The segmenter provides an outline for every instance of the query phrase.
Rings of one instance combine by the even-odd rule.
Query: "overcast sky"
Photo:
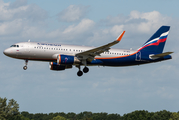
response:
[[[6,97],[9,99],[15,99],[20,105],[20,111],[27,111],[31,113],[70,112],[79,113],[85,111],[98,112],[117,113],[122,115],[137,110],[147,110],[151,112],[159,111],[164,109],[173,112],[179,111],[179,103],[179,65],[178,61],[179,57],[179,40],[178,33],[179,29],[178,0],[157,0],[153,1],[131,0],[115,0],[111,1],[107,0],[92,0],[88,1],[80,0],[67,0],[69,1],[59,0],[48,1],[40,0],[0,0],[0,33],[1,49],[0,60],[0,97]],[[24,61],[10,58],[3,54],[3,50],[7,48],[11,45],[18,42],[22,42],[30,40],[36,42],[43,42],[92,46],[100,46],[115,40],[122,31],[127,30],[121,42],[112,48],[135,49],[141,47],[158,28],[163,25],[171,26],[170,32],[165,47],[164,52],[173,51],[172,60],[138,66],[126,67],[90,67],[90,72],[79,78],[76,74],[78,70],[75,66],[72,69],[58,72],[49,70],[49,62],[39,62],[29,61],[28,66],[28,70],[24,71],[22,68],[24,65]]]

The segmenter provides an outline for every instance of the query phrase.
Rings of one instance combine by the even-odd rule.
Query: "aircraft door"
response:
[[[26,52],[29,53],[30,53],[30,43],[27,43],[26,46]]]
[[[136,61],[141,61],[141,52],[140,51],[136,53]]]

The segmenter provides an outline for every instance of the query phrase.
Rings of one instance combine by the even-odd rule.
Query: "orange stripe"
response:
[[[61,55],[59,55],[59,64],[61,64]]]
[[[53,62],[51,62],[51,70],[53,70]]]

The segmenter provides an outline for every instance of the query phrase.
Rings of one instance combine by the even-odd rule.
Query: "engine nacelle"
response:
[[[72,68],[72,65],[59,65],[55,62],[50,62],[50,69],[53,70],[58,71],[67,69]]]
[[[80,62],[76,57],[67,55],[58,55],[57,58],[57,64],[60,65],[73,65],[75,63],[79,63]]]

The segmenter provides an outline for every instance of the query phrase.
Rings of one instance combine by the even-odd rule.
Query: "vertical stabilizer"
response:
[[[170,27],[171,26],[163,26],[159,28],[153,35],[142,47],[137,50],[140,51],[146,51],[154,53],[162,53],[165,45],[165,41],[166,42]]]

